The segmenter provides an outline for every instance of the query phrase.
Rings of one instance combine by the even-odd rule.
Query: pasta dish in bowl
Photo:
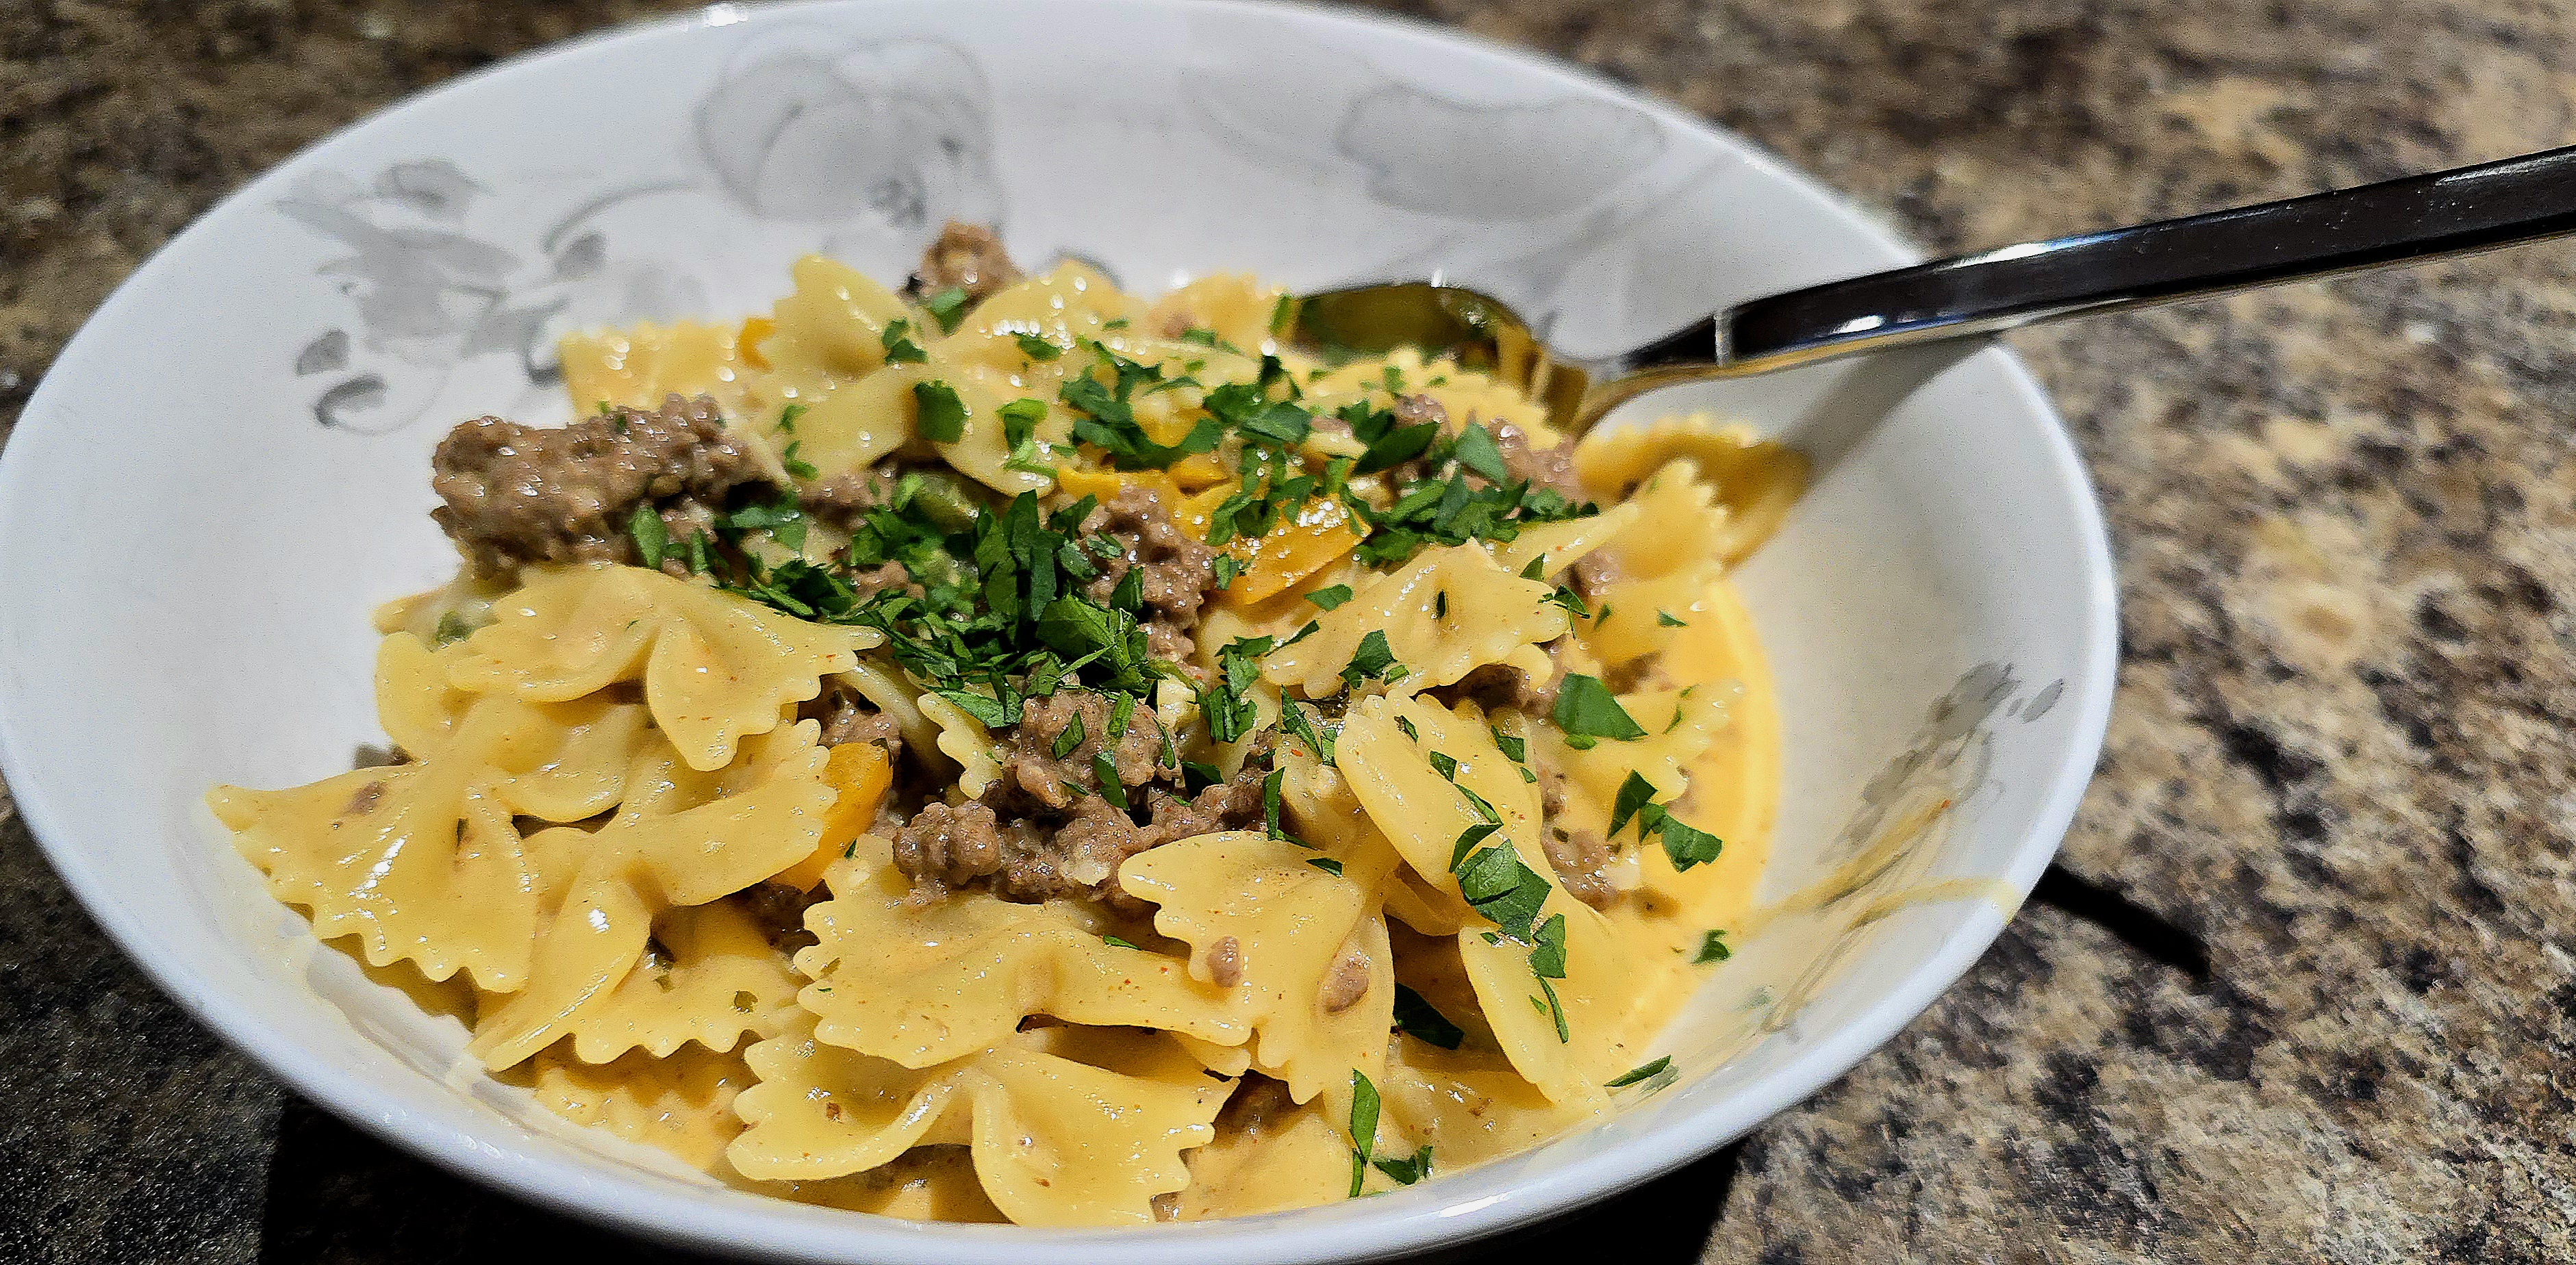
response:
[[[902,292],[814,255],[766,316],[574,333],[560,348],[577,421],[544,429],[487,416],[456,427],[434,454],[435,516],[463,558],[454,582],[379,610],[375,705],[391,748],[367,765],[282,791],[218,787],[208,802],[275,895],[386,978],[471,1027],[470,1057],[563,1115],[663,1149],[725,1181],[794,1199],[923,1219],[1097,1227],[1254,1214],[1368,1196],[1523,1150],[1672,1079],[1655,1043],[1749,906],[1780,792],[1780,725],[1762,652],[1727,574],[1775,527],[1804,478],[1794,453],[1697,415],[1571,439],[1525,398],[1472,368],[1407,352],[1328,362],[1279,343],[1292,298],[1243,276],[1208,276],[1148,302],[1077,261],[1023,277],[988,230],[952,223]]]

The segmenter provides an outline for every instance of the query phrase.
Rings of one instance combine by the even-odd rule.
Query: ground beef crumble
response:
[[[531,427],[489,416],[462,423],[441,442],[433,456],[433,487],[445,503],[431,512],[480,575],[507,575],[523,563],[638,562],[627,528],[637,505],[651,504],[680,541],[708,525],[729,490],[762,477],[745,448],[730,436],[712,399],[672,396],[660,410],[619,409],[560,428]]]
[[[964,289],[970,302],[976,302],[1025,276],[1008,255],[997,233],[989,226],[948,221],[937,239],[928,248],[908,288],[918,296],[934,295],[952,288]]]
[[[1166,788],[1180,772],[1123,742],[1114,755],[1123,782],[1129,771],[1150,771],[1151,777],[1128,790],[1129,803],[1142,811],[1145,821],[1095,793],[1065,794],[1062,805],[1051,805],[1020,782],[1020,773],[1042,767],[1034,756],[1005,756],[1005,773],[977,800],[961,805],[930,802],[895,834],[895,864],[914,880],[916,894],[929,896],[980,884],[1007,900],[1030,903],[1066,895],[1096,900],[1119,912],[1141,914],[1151,907],[1126,895],[1116,884],[1116,868],[1130,856],[1183,838],[1253,826],[1263,820],[1261,785],[1269,767],[1266,752],[1249,761],[1233,780],[1209,785],[1188,799]],[[1053,764],[1052,739],[1068,723],[1060,719],[1046,738],[1004,736],[1005,752],[1024,746],[1046,752],[1043,760]],[[1086,787],[1094,780],[1086,760],[1080,772]],[[1154,732],[1139,708],[1141,727]]]
[[[1219,553],[1178,524],[1155,490],[1130,483],[1083,521],[1082,535],[1108,539],[1117,546],[1117,554],[1100,562],[1102,573],[1086,583],[1086,595],[1106,604],[1131,570],[1142,570],[1143,624],[1151,656],[1195,670],[1196,644],[1192,634],[1216,586],[1215,561]]]

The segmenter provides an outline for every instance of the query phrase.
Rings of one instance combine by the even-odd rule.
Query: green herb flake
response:
[[[1344,869],[1342,862],[1336,859],[1328,857],[1314,857],[1306,859],[1308,864],[1331,875],[1338,877],[1343,875]]]
[[[1544,1012],[1552,1018],[1554,1029],[1560,1043],[1570,1044],[1570,1027],[1561,999],[1550,979],[1541,975],[1537,981],[1546,1000]]]
[[[1509,470],[1498,444],[1491,432],[1481,424],[1469,424],[1453,444],[1450,454],[1459,464],[1495,483],[1507,482]]]
[[[1430,1177],[1432,1167],[1434,1146],[1427,1144],[1411,1159],[1380,1158],[1373,1161],[1373,1167],[1400,1185],[1411,1185]]]
[[[1630,771],[1618,791],[1605,837],[1614,838],[1641,809],[1648,807],[1658,790],[1638,772]],[[1655,828],[1656,822],[1640,822],[1640,836]]]
[[[1667,815],[1661,823],[1661,835],[1664,848],[1676,871],[1685,871],[1698,864],[1712,862],[1720,855],[1723,844],[1717,836],[1690,826],[1678,818]]]
[[[1275,336],[1285,336],[1293,326],[1297,311],[1297,302],[1291,294],[1281,293],[1275,302],[1266,328]]]
[[[912,391],[916,405],[917,428],[923,438],[935,443],[955,443],[963,438],[967,411],[955,389],[943,381],[928,380],[913,384]]]
[[[1385,630],[1371,630],[1362,640],[1339,677],[1348,688],[1356,688],[1370,681],[1383,678],[1390,683],[1401,679],[1406,670],[1396,662]]]
[[[1338,584],[1306,594],[1306,600],[1323,610],[1330,611],[1336,609],[1353,598],[1355,592],[1349,584]]]
[[[905,319],[895,319],[884,328],[880,340],[886,361],[890,363],[926,363],[927,357],[923,349],[909,338],[911,323]]]
[[[971,298],[963,286],[952,286],[930,296],[922,301],[922,306],[939,324],[943,332],[954,333]]]
[[[793,479],[812,480],[819,477],[819,470],[812,464],[801,459],[799,455],[802,440],[789,442],[782,455],[782,467]]]
[[[1229,590],[1235,579],[1239,578],[1241,571],[1241,563],[1233,554],[1219,554],[1212,566],[1212,573],[1215,586],[1219,591]]]
[[[1116,947],[1134,950],[1140,950],[1140,946],[1113,934],[1103,934],[1102,939],[1105,944]]]
[[[1367,1076],[1355,1069],[1351,1073],[1353,1097],[1349,1122],[1353,1153],[1349,1197],[1356,1198],[1360,1196],[1374,1146],[1381,1107],[1380,1093]]]
[[[1663,1074],[1671,1068],[1671,1056],[1664,1056],[1633,1069],[1604,1084],[1606,1088],[1617,1089],[1641,1083]]]
[[[1396,1029],[1437,1048],[1457,1050],[1465,1037],[1463,1031],[1417,991],[1398,982],[1393,1010],[1393,1024]]]
[[[1568,737],[1628,741],[1646,736],[1646,731],[1630,715],[1600,679],[1582,674],[1568,674],[1560,689],[1551,718]]]
[[[1515,762],[1527,762],[1527,744],[1525,739],[1509,734],[1497,727],[1489,727],[1497,747],[1505,757]]]
[[[809,410],[809,406],[801,401],[784,405],[777,425],[781,431],[788,434],[794,434],[797,421]]]
[[[434,647],[443,647],[470,636],[474,629],[457,612],[451,611],[441,615],[434,630],[433,643]]]
[[[666,524],[655,510],[648,504],[638,504],[631,517],[628,530],[644,566],[651,569],[660,569],[669,550],[669,536]]]
[[[1659,626],[1664,627],[1680,628],[1688,626],[1687,622],[1659,609],[1657,613],[1657,621]]]
[[[1705,931],[1697,952],[1692,960],[1693,965],[1727,961],[1734,954],[1725,941],[1727,931],[1720,929]]]
[[[1078,711],[1073,717],[1071,723],[1062,730],[1051,745],[1052,756],[1059,760],[1068,758],[1086,739],[1083,717]]]
[[[1093,771],[1099,783],[1101,797],[1113,806],[1123,811],[1130,807],[1125,787],[1119,778],[1114,759],[1105,746],[1094,754],[1092,762]]]
[[[1513,847],[1498,845],[1483,848],[1467,858],[1457,871],[1462,896],[1481,914],[1515,940],[1529,942],[1536,933],[1533,924],[1550,890],[1549,884],[1521,861]]]
[[[1335,760],[1334,730],[1328,727],[1317,727],[1308,716],[1302,704],[1290,700],[1283,705],[1280,721],[1281,727],[1307,746],[1317,759],[1331,764]]]
[[[1006,403],[997,411],[1003,424],[1006,447],[1016,450],[1033,441],[1037,427],[1045,418],[1047,405],[1041,400],[1023,397]]]
[[[1063,353],[1063,347],[1047,339],[1028,333],[1014,334],[1015,341],[1025,357],[1035,361],[1043,362],[1057,360]]]
[[[1549,917],[1534,930],[1535,945],[1529,957],[1533,973],[1543,979],[1566,979],[1566,917],[1560,913]]]

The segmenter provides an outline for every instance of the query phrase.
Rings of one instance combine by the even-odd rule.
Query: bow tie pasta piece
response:
[[[466,640],[468,651],[449,671],[454,686],[479,692],[509,691],[535,702],[578,698],[622,681],[640,679],[655,723],[695,769],[713,770],[727,765],[739,740],[775,729],[785,705],[815,698],[825,676],[854,668],[857,648],[875,634],[810,624],[733,595],[636,567],[588,567],[546,572],[495,605],[497,621]]]
[[[1481,716],[1456,714],[1427,699],[1386,697],[1364,700],[1345,720],[1339,762],[1357,798],[1414,869],[1461,896],[1478,912],[1455,940],[1483,1014],[1514,1068],[1555,1102],[1594,1105],[1605,1101],[1599,1082],[1618,1069],[1602,1070],[1625,1049],[1627,979],[1637,968],[1601,915],[1546,878],[1554,869],[1539,844],[1540,818],[1537,790],[1499,749]],[[1454,770],[1445,775],[1435,753]]]
[[[1348,864],[1338,876],[1308,863],[1319,852],[1254,832],[1225,832],[1188,839],[1139,853],[1121,866],[1120,883],[1129,894],[1157,904],[1156,930],[1193,946],[1192,975],[1228,991],[1237,1013],[1255,1029],[1255,1065],[1289,1083],[1292,1098],[1303,1102],[1357,1068],[1374,1076],[1380,1068],[1393,1002],[1392,954],[1373,889],[1395,860],[1389,853],[1374,874]]]
[[[834,898],[807,911],[807,925],[820,942],[798,954],[797,965],[813,979],[798,1000],[818,1016],[824,1041],[914,1067],[928,1067],[1004,1041],[1032,1014],[1076,1024],[1143,1027],[1178,1032],[1218,1045],[1240,1045],[1249,1034],[1221,988],[1192,979],[1183,960],[1107,942],[1095,921],[1066,903],[1014,904],[980,891],[959,891],[934,902],[915,902],[884,841],[871,835],[858,841],[856,857],[833,866],[826,879]]]
[[[1207,1143],[1230,1083],[1208,1079],[1196,1062],[1166,1041],[1159,1056],[1132,1048],[1155,1037],[1040,1030],[919,1071],[824,1042],[806,1021],[749,1048],[749,1062],[761,1081],[734,1103],[748,1128],[730,1150],[735,1169],[756,1180],[816,1180],[876,1169],[926,1142],[943,1140],[953,1120],[963,1116],[977,1177],[992,1202],[1017,1223],[1047,1225],[1146,1224],[1153,1219],[1151,1200],[1188,1184],[1182,1152]]]
[[[372,966],[408,958],[433,982],[464,970],[486,992],[511,992],[526,984],[538,911],[536,886],[508,792],[512,780],[540,769],[564,767],[566,753],[619,708],[601,699],[538,707],[505,696],[480,698],[412,764],[355,770],[303,787],[269,793],[219,786],[208,803],[280,900],[307,909],[321,939],[356,936]]]
[[[720,902],[669,909],[655,920],[647,947],[636,966],[594,1003],[578,1007],[561,1026],[571,1037],[571,1052],[584,1063],[605,1064],[638,1050],[655,1057],[670,1057],[685,1047],[730,1052],[745,1034],[762,1035],[779,1030],[801,984],[754,918],[733,903]]]
[[[1620,790],[1632,772],[1655,788],[1654,803],[1669,803],[1686,795],[1694,769],[1730,720],[1730,706],[1741,690],[1730,681],[1618,695],[1620,705],[1647,734],[1631,741],[1598,741],[1588,749],[1576,749],[1555,726],[1522,722],[1511,726],[1525,736],[1543,784],[1561,798],[1552,822],[1554,828],[1588,832],[1615,843],[1608,830]],[[1623,835],[1639,827],[1623,824]]]
[[[582,413],[603,405],[647,410],[658,409],[673,395],[688,398],[705,395],[716,400],[725,418],[747,416],[753,394],[745,370],[742,326],[680,321],[665,325],[642,321],[626,329],[567,334],[556,344],[567,393]]]
[[[917,696],[915,706],[924,719],[936,728],[935,749],[958,766],[958,792],[969,800],[980,796],[1001,776],[1001,768],[995,756],[993,742],[984,724],[945,698],[927,693]]]
[[[1499,566],[1518,576],[1535,563],[1540,564],[1542,576],[1552,581],[1572,565],[1640,525],[1644,507],[1632,502],[1621,502],[1591,516],[1522,528],[1509,542],[1481,541]]]
[[[1145,304],[1119,291],[1103,274],[1088,265],[1069,260],[1045,275],[1022,280],[993,293],[967,315],[957,332],[940,341],[935,350],[955,363],[977,365],[1021,379],[1026,394],[1054,405],[1063,382],[1098,363],[1082,342],[1104,339],[1123,347],[1122,331],[1106,329],[1108,321],[1125,319],[1130,330],[1144,313]],[[1052,355],[1021,336],[1052,345]]]
[[[449,670],[468,653],[461,640],[436,650],[409,632],[395,632],[380,641],[374,690],[381,726],[399,750],[417,754],[433,749],[452,732],[476,696],[451,684]]]
[[[1687,461],[1676,461],[1655,472],[1637,489],[1628,503],[1642,511],[1635,521],[1611,537],[1602,548],[1614,564],[1610,579],[1595,588],[1592,614],[1577,620],[1584,643],[1607,665],[1623,664],[1669,649],[1684,626],[1701,616],[1712,588],[1722,580],[1726,566],[1720,545],[1729,514]]]
[[[565,826],[531,841],[549,906],[534,930],[533,961],[526,987],[479,1023],[469,1050],[492,1068],[509,1067],[571,1032],[616,1001],[617,986],[640,966],[656,917],[671,907],[702,905],[751,886],[811,854],[838,792],[822,776],[826,755],[813,745],[814,725],[805,722],[759,740],[740,766],[715,779],[681,768],[668,755],[640,757],[630,780],[639,789],[614,821],[594,832]],[[602,1035],[591,1049],[614,1044],[614,1036]]]
[[[1256,1215],[1336,1202],[1347,1198],[1351,1149],[1346,1133],[1331,1122],[1326,1104],[1314,1102],[1289,1108],[1279,1119],[1264,1121],[1259,1129],[1234,1129],[1222,1132],[1216,1141],[1189,1154],[1192,1183],[1181,1195],[1175,1219],[1185,1221]]]
[[[1599,428],[1587,435],[1573,454],[1576,473],[1587,487],[1606,495],[1623,496],[1674,461],[1687,461],[1691,477],[1713,487],[1725,512],[1723,524],[1709,539],[1716,554],[1729,568],[1741,562],[1776,531],[1808,484],[1811,465],[1805,455],[1777,441],[1760,439],[1748,425],[1720,423],[1708,414],[1693,414],[1643,427]]]
[[[1224,1101],[1226,1088],[1192,1068],[1151,1080],[1051,1055],[1001,1049],[973,1062],[967,1074],[975,1112],[972,1145],[977,1170],[988,1195],[1015,1223],[1042,1226],[1145,1225],[1154,1221],[1153,1198],[1184,1189],[1191,1179],[1182,1154],[1214,1140],[1213,1120]]]
[[[1499,661],[1523,646],[1551,641],[1568,631],[1567,612],[1548,600],[1553,586],[1504,569],[1479,545],[1425,548],[1400,569],[1372,578],[1348,601],[1316,618],[1317,632],[1269,654],[1263,675],[1274,684],[1300,689],[1309,698],[1326,698],[1345,689],[1342,676],[1365,640],[1380,632],[1406,673],[1390,687],[1399,694],[1454,683],[1478,666]]]
[[[1492,1050],[1446,1051],[1416,1042],[1400,1042],[1388,1055],[1388,1075],[1381,1085],[1383,1113],[1398,1124],[1404,1134],[1432,1147],[1446,1172],[1525,1151],[1583,1121],[1591,1109],[1581,1101],[1554,1101],[1524,1078],[1513,1064]]]
[[[604,1127],[627,1140],[659,1148],[702,1170],[716,1171],[742,1126],[731,1105],[753,1079],[741,1055],[688,1047],[662,1058],[637,1052],[605,1064],[585,1063],[554,1049],[539,1053],[531,1063],[533,1094],[542,1105],[576,1123]]]
[[[918,1145],[887,1165],[838,1178],[778,1183],[770,1187],[774,1192],[796,1201],[908,1220],[1006,1225],[1010,1219],[992,1203],[977,1178],[971,1152],[962,1139],[956,1143]]]
[[[959,1094],[956,1063],[917,1070],[818,1040],[812,1014],[794,1014],[780,1035],[749,1045],[744,1054],[758,1082],[733,1104],[748,1128],[730,1152],[736,1170],[757,1181],[826,1180],[881,1167],[928,1138]]]

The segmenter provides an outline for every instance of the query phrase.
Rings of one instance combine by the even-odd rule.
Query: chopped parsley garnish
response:
[[[1102,939],[1105,943],[1112,946],[1134,950],[1140,949],[1139,945],[1112,934],[1103,934]]]
[[[1351,1073],[1353,1096],[1349,1123],[1353,1149],[1349,1197],[1359,1198],[1374,1147],[1381,1105],[1379,1092],[1371,1081],[1361,1072],[1355,1069]]]
[[[917,427],[923,438],[935,443],[956,443],[963,437],[967,411],[956,390],[944,381],[929,380],[913,384],[912,391],[916,404]]]
[[[1552,915],[1536,928],[1530,961],[1534,974],[1544,979],[1564,979],[1566,966],[1565,915],[1561,914]]]
[[[1014,340],[1024,355],[1034,361],[1053,361],[1062,355],[1064,348],[1050,340],[1028,333],[1014,334]]]
[[[1296,301],[1292,295],[1283,292],[1276,300],[1268,322],[1268,331],[1274,335],[1285,335],[1293,325],[1297,309]]]
[[[819,477],[819,470],[812,464],[800,459],[801,440],[789,442],[784,451],[781,459],[783,470],[793,478],[804,480],[812,480]]]
[[[1261,659],[1274,648],[1274,638],[1264,636],[1238,639],[1221,648],[1217,656],[1217,678],[1200,698],[1212,738],[1221,742],[1233,742],[1250,733],[1258,719],[1258,708],[1250,694],[1260,675]]]
[[[1501,829],[1498,822],[1480,822],[1463,830],[1454,845],[1449,867],[1453,872],[1457,871],[1477,845]]]
[[[1455,1051],[1463,1041],[1464,1032],[1417,991],[1398,982],[1393,1009],[1394,1028],[1438,1048]]]
[[[1669,1070],[1671,1065],[1671,1056],[1664,1056],[1633,1069],[1604,1084],[1606,1088],[1617,1089],[1637,1084],[1661,1075]]]
[[[899,318],[887,324],[881,335],[881,346],[888,363],[925,363],[927,358],[923,349],[908,338],[911,327],[909,320]]]
[[[1356,688],[1370,681],[1382,679],[1391,684],[1401,680],[1409,673],[1395,658],[1384,629],[1370,631],[1361,641],[1348,664],[1341,671],[1340,678],[1346,687]]]
[[[1306,595],[1306,600],[1327,612],[1336,609],[1353,598],[1354,592],[1349,584],[1338,584],[1326,588],[1317,590]]]
[[[952,286],[930,296],[922,301],[922,306],[939,324],[943,332],[954,332],[962,318],[970,296],[963,286]]]
[[[1491,728],[1491,732],[1498,749],[1507,758],[1515,762],[1527,762],[1527,744],[1524,738],[1511,735],[1498,728]]]
[[[1656,788],[1639,773],[1630,771],[1617,793],[1605,837],[1615,838],[1622,828],[1642,809],[1648,806],[1657,792]],[[1647,833],[1651,828],[1650,823],[1640,822],[1640,835]]]
[[[1328,857],[1307,858],[1307,864],[1334,876],[1338,877],[1343,875],[1344,871],[1343,865],[1339,860]]]
[[[1426,1143],[1416,1155],[1408,1159],[1388,1157],[1375,1159],[1372,1165],[1399,1185],[1412,1185],[1431,1175],[1434,1147]]]
[[[1481,424],[1469,424],[1451,445],[1450,454],[1462,466],[1498,485],[1508,481],[1509,471],[1499,446],[1490,431]]]
[[[1633,819],[1639,841],[1658,836],[1677,873],[1716,859],[1722,848],[1722,839],[1689,825],[1671,814],[1666,806],[1651,801],[1657,790],[1639,774],[1631,770],[1617,794],[1605,837],[1614,839]]]
[[[1679,628],[1688,626],[1687,622],[1659,609],[1657,613],[1658,626]]]
[[[1647,732],[1629,714],[1600,679],[1582,674],[1568,674],[1561,686],[1551,717],[1573,745],[1588,747],[1588,740],[1607,739],[1627,741],[1645,737]]]
[[[630,520],[628,531],[646,568],[660,569],[669,549],[669,534],[666,525],[658,513],[648,504],[638,504]]]
[[[1428,760],[1437,772],[1445,779],[1455,782],[1459,765],[1455,758],[1438,751],[1432,751],[1427,754]]]
[[[1083,717],[1078,711],[1072,718],[1071,723],[1062,730],[1051,745],[1051,753],[1054,758],[1061,760],[1069,757],[1086,739]]]
[[[450,611],[442,614],[435,627],[433,637],[433,647],[443,647],[470,636],[474,629],[458,612]]]
[[[1098,783],[1100,796],[1114,807],[1124,810],[1129,808],[1128,798],[1111,753],[1105,747],[1095,752],[1092,762],[1093,771]]]
[[[1732,949],[1725,943],[1726,931],[1719,929],[1705,932],[1696,955],[1692,958],[1693,964],[1704,964],[1729,960],[1732,956]]]
[[[1338,728],[1317,726],[1308,716],[1303,704],[1293,700],[1283,701],[1281,726],[1305,745],[1321,762],[1332,763],[1336,757],[1334,740]]]
[[[788,403],[782,410],[778,423],[779,428],[782,432],[793,435],[797,421],[809,410],[809,406],[803,402]]]
[[[1720,855],[1723,843],[1717,836],[1697,829],[1668,814],[1661,823],[1660,831],[1664,848],[1676,871],[1684,871],[1698,864],[1712,862]]]
[[[1491,845],[1472,853],[1456,871],[1461,893],[1474,909],[1518,942],[1529,943],[1536,934],[1534,924],[1550,890],[1549,884],[1521,861],[1516,851],[1508,845]]]
[[[1570,1043],[1570,1027],[1561,999],[1550,979],[1541,975],[1536,980],[1546,1001],[1540,1010],[1552,1019],[1555,1032],[1561,1043]]]

